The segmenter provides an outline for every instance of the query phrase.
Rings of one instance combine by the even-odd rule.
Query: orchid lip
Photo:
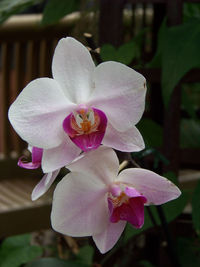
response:
[[[93,108],[88,108],[84,106],[79,106],[79,109],[71,113],[64,119],[63,124],[63,128],[73,142],[85,152],[87,152],[94,149],[97,149],[100,145],[103,139],[107,125],[107,118],[105,114],[100,110]]]
[[[109,191],[108,200],[108,206],[110,214],[110,220],[112,223],[116,223],[120,220],[124,220],[130,223],[136,228],[141,228],[144,222],[144,204],[148,200],[134,188],[133,187],[129,187],[123,184],[118,184],[120,185],[113,185],[110,192]]]

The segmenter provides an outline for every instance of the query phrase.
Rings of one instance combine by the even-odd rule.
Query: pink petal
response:
[[[145,104],[146,84],[145,78],[143,76],[132,69],[120,63],[114,62],[106,62],[97,66],[95,70],[94,75],[95,88],[88,103],[92,106],[101,110],[105,113],[107,117],[109,122],[113,125],[113,127],[120,131],[125,131],[129,129],[139,121],[144,111]]]
[[[47,192],[47,191],[50,187],[56,178],[60,170],[61,169],[54,171],[55,172],[45,174],[38,184],[35,187],[32,192],[31,198],[33,202],[34,201],[38,199],[40,197],[45,193]]]
[[[88,236],[102,232],[106,227],[108,223],[108,209],[106,201],[107,197],[107,188],[97,176],[90,176],[89,174],[77,172],[73,172],[65,176],[57,186],[54,192],[53,204],[52,209],[51,217],[52,227],[57,231],[63,234],[73,236]]]
[[[102,142],[105,146],[111,147],[117,150],[125,152],[141,151],[142,150],[145,148],[145,145],[142,137],[140,133],[135,126],[132,126],[129,130],[122,132],[121,132],[117,130],[110,124],[107,125],[107,126],[105,135]]]
[[[64,93],[72,102],[77,103],[81,103],[86,102],[93,89],[92,75],[94,70],[95,66],[88,49],[79,42],[72,38],[68,37],[69,38],[64,38],[60,40],[55,50],[52,66],[52,70],[54,79],[58,81],[61,85]]]
[[[175,186],[172,182],[161,176],[151,171],[143,169],[135,168],[130,168],[132,169],[127,169],[121,172],[118,177],[116,181],[118,181],[132,185],[136,190],[147,198],[147,204],[152,204],[159,205],[169,201],[175,199],[180,196],[181,193],[177,186]]]
[[[18,162],[18,166],[26,169],[36,169],[40,167],[41,165],[42,156],[43,152],[43,149],[35,147],[33,147],[31,148],[32,154],[32,161],[30,162],[26,162],[26,161],[25,157],[20,157]]]
[[[112,149],[102,146],[101,146],[96,150],[81,155],[83,156],[80,159],[75,161],[66,167],[71,171],[74,172],[80,171],[91,176],[96,176],[103,181],[104,184],[110,185],[114,180],[118,173],[119,166],[119,162],[118,158],[116,154]]]
[[[86,134],[79,134],[72,128],[71,123],[71,116],[73,116],[72,112],[69,116],[67,116],[63,122],[63,127],[65,131],[69,136],[74,143],[82,150],[85,152],[87,152],[91,150],[97,149],[100,145],[104,136],[107,124],[107,119],[105,115],[101,110],[93,109],[98,115],[100,119],[100,123],[98,127],[94,132]]]
[[[55,80],[47,78],[41,78],[33,81],[26,86],[11,106],[9,110],[9,118],[12,125],[21,138],[28,142],[31,146],[40,147],[46,149],[54,147],[59,145],[63,140],[63,134],[62,123],[65,117],[74,109],[75,105],[70,102],[65,96],[59,85]]]
[[[75,146],[73,142],[72,143],[68,136],[65,136],[65,138],[63,142],[57,147],[50,149],[44,150],[42,161],[42,168],[43,172],[48,173],[65,166],[70,163],[77,157],[78,157],[81,151],[77,146]]]
[[[105,230],[98,234],[93,235],[93,239],[98,249],[99,249],[101,253],[105,253],[111,249],[112,249],[114,245],[115,245],[122,233],[126,225],[126,222],[124,221],[120,221],[117,223],[109,223],[105,229]]]

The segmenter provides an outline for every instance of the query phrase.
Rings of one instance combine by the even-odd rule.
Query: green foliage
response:
[[[131,63],[132,61],[136,56],[137,51],[137,47],[135,43],[132,41],[122,45],[118,48],[116,48],[110,44],[106,44],[101,47],[100,54],[103,61],[117,61],[127,65]]]
[[[55,267],[53,266],[60,267],[87,267],[92,265],[94,250],[92,246],[87,245],[80,248],[79,253],[73,257],[73,259],[66,260],[55,258],[42,258],[34,261],[27,264],[26,267]]]
[[[2,23],[8,18],[12,15],[17,14],[23,11],[27,8],[35,4],[42,2],[42,0],[1,0],[0,3],[0,23]]]
[[[181,148],[200,148],[200,122],[199,120],[187,119],[182,119],[181,122]]]
[[[181,196],[177,199],[169,202],[163,205],[162,205],[165,216],[168,223],[172,221],[181,214],[187,203],[188,199],[188,193],[184,192],[182,192]],[[125,242],[127,241],[134,236],[137,235],[146,230],[149,228],[153,227],[152,221],[151,220],[148,214],[146,208],[145,210],[145,221],[143,226],[141,229],[137,229],[133,228],[130,224],[128,224],[125,230],[124,236],[124,240]],[[150,209],[158,225],[160,225],[161,222],[160,222],[157,211],[155,206],[151,206]]]
[[[187,72],[193,68],[200,66],[200,56],[199,52],[200,42],[200,19],[192,19],[178,26],[167,28],[165,21],[161,26],[158,37],[158,47],[157,52],[155,56],[152,61],[148,65],[148,67],[162,67],[162,87],[163,99],[166,107],[168,105],[171,94],[173,90],[178,83],[181,79]]]
[[[46,5],[44,11],[43,15],[42,22],[43,25],[54,24],[56,23],[62,18],[66,15],[78,9],[79,5],[79,0],[64,0],[60,1],[56,0],[49,0]]]
[[[191,18],[200,18],[200,3],[184,3],[183,16],[184,14],[184,21],[186,21]]]
[[[178,186],[178,181],[177,177],[175,173],[171,171],[169,171],[165,173],[164,172],[163,176],[170,180],[172,182],[176,185]]]
[[[161,126],[152,120],[150,119],[142,119],[137,125],[137,126],[141,133],[144,139],[146,148],[147,147],[160,147],[162,146],[163,138],[163,131]]]
[[[193,68],[200,66],[200,56],[199,52],[200,42],[200,20],[192,20],[188,22],[179,26],[168,28],[164,36],[164,40],[162,48],[162,80],[163,98],[166,105],[168,104],[170,96],[173,90],[178,83],[181,79],[187,72]]]
[[[27,235],[22,235],[10,237],[5,240],[2,244],[0,248],[0,266],[3,267],[17,267],[22,265],[20,264],[24,264],[33,260],[41,255],[43,251],[41,247],[35,246],[30,245],[30,235],[26,234]]]
[[[79,252],[77,256],[77,260],[79,260],[84,263],[90,265],[92,265],[93,255],[94,257],[94,249],[93,247],[88,245],[89,246],[85,246],[81,248],[80,248]]]
[[[88,265],[85,265],[79,262],[64,260],[59,259],[55,258],[42,258],[40,259],[35,261],[27,264],[26,267],[88,267]]]
[[[181,264],[182,267],[186,267],[190,266],[191,267],[195,267],[200,266],[200,249],[196,245],[193,238],[179,238],[177,244],[177,249],[179,260]],[[199,246],[199,244],[197,245]]]
[[[190,97],[190,96],[187,91],[186,88],[183,87],[182,90],[182,105],[183,107],[191,118],[196,119],[197,119],[197,116],[196,115],[194,103],[193,103],[191,98]]]
[[[197,233],[200,234],[200,181],[195,189],[192,199],[192,218],[194,227]]]
[[[120,47],[116,48],[110,44],[105,44],[102,46],[100,51],[100,55],[103,61],[117,61],[127,65],[130,65],[133,60],[135,59],[140,60],[141,56],[141,49],[144,35],[146,31],[146,29],[144,29],[137,34],[134,39],[126,43],[121,45]]]
[[[182,89],[184,91],[192,105],[194,110],[196,111],[199,107],[200,109],[200,83],[192,83],[187,84],[183,84]],[[184,107],[185,109],[185,106]]]

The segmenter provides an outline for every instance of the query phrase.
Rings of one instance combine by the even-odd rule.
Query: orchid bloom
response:
[[[40,181],[35,187],[32,192],[31,198],[33,201],[36,200],[44,194],[45,194],[52,184],[56,178],[59,173],[60,169],[58,169],[52,172],[46,173],[45,173],[41,180]],[[19,161],[18,162],[18,166],[19,166],[26,169],[36,169],[40,167],[41,167],[42,158],[43,154],[43,149],[35,147],[28,146],[28,149],[31,153],[32,158],[31,162],[26,162],[24,158],[25,157],[20,157]]]
[[[26,86],[9,109],[9,118],[12,125],[18,134],[33,147],[39,147],[43,149],[42,168],[45,173],[51,172],[64,166],[74,160],[82,151],[86,152],[97,148],[102,144],[123,151],[129,152],[142,150],[144,146],[143,138],[135,126],[140,119],[144,111],[146,88],[146,82],[144,77],[132,69],[120,63],[114,62],[104,62],[96,67],[87,48],[73,38],[68,37],[60,40],[55,50],[52,66],[53,79],[49,78],[40,78],[32,81]]]
[[[101,253],[105,253],[113,247],[119,238],[123,231],[127,222],[131,223],[135,228],[141,228],[144,222],[144,205],[151,205],[149,204],[159,205],[174,199],[178,197],[181,192],[172,182],[161,176],[151,171],[145,169],[135,168],[125,169],[118,174],[119,168],[119,164],[118,159],[114,151],[110,148],[106,148],[102,146],[96,151],[92,151],[67,167],[71,172],[64,177],[58,184],[54,192],[53,203],[51,217],[52,227],[57,231],[63,234],[75,237],[92,236],[95,243]]]

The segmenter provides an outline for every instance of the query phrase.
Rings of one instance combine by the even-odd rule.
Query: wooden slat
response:
[[[40,57],[39,66],[39,76],[42,77],[51,77],[51,65],[53,53],[53,41],[51,40],[44,40],[46,39],[42,40],[40,48],[40,54],[39,59]]]
[[[170,98],[169,105],[165,111],[164,126],[164,154],[170,161],[169,165],[163,167],[166,169],[163,171],[172,171],[177,174],[179,169],[180,159],[180,135],[181,103],[181,85],[179,84],[174,89]],[[168,22],[167,20],[169,26],[173,26],[182,23],[182,16],[183,4],[182,0],[178,0],[176,1],[172,0],[168,0],[167,5],[167,16]]]
[[[10,94],[10,85],[11,67],[12,61],[11,63],[12,46],[6,43],[3,43],[1,47],[2,57],[2,65],[1,88],[1,106],[2,104],[1,113],[2,113],[1,120],[2,125],[1,140],[1,151],[3,155],[3,157],[8,157],[10,150],[10,141],[9,139],[10,135],[11,127],[8,120],[8,113]]]
[[[26,49],[26,45],[23,43],[19,42],[15,43],[13,60],[14,66],[14,79],[11,90],[11,102],[13,102],[23,88],[25,83],[25,67]],[[13,129],[11,133],[12,143],[12,148],[15,153],[15,156],[18,157],[20,156],[25,146],[25,144],[19,137]]]
[[[30,41],[28,42],[27,51],[27,81],[29,82],[38,77],[39,75],[39,55],[40,43],[36,41]]]
[[[125,4],[125,0],[101,0],[100,3],[99,25],[99,39],[100,45],[107,43],[109,43],[115,46],[119,46],[121,44],[122,40],[123,26],[122,22],[123,10]]]
[[[38,179],[22,178],[16,178],[18,177],[9,180],[5,179],[0,180],[0,238],[4,236],[26,232],[31,231],[38,229],[50,227],[50,215],[53,187],[42,197],[36,201],[32,202],[31,199],[31,193],[38,181]]]
[[[5,40],[11,43],[18,41],[23,42],[27,42],[30,40],[40,41],[42,39],[49,39],[50,35],[52,39],[57,38],[59,39],[65,37],[71,33],[75,25],[80,19],[80,15],[79,11],[74,13],[67,16],[58,24],[44,27],[43,28],[40,24],[42,17],[41,15],[17,15],[12,17],[7,21],[0,27],[0,44]]]

